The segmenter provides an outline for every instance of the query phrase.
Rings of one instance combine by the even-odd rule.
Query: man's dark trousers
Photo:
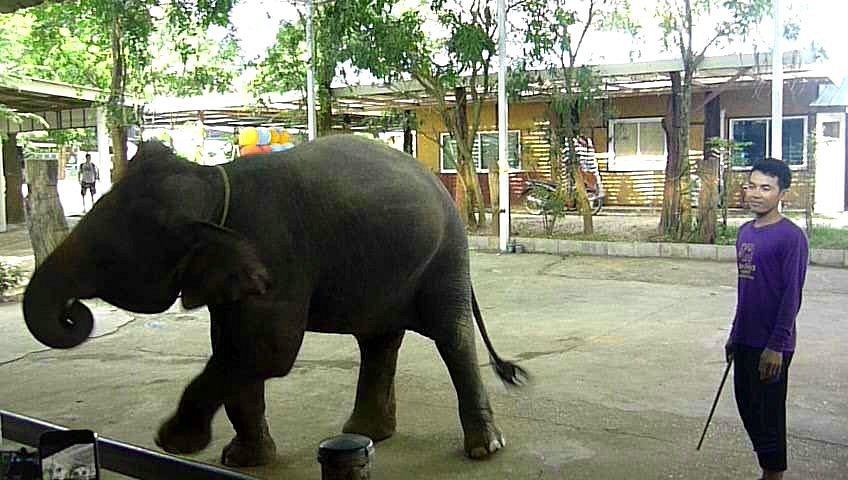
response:
[[[777,380],[767,381],[760,381],[759,364],[763,348],[754,348],[736,344],[734,351],[734,389],[739,412],[746,430],[757,454],[760,466],[765,470],[778,472],[787,470],[786,423],[786,403],[789,365],[793,356],[793,352],[784,352],[780,375]]]

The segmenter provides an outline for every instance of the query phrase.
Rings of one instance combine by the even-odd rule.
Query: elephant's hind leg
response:
[[[376,337],[357,337],[361,355],[361,361],[354,410],[342,429],[346,433],[356,433],[365,435],[375,441],[386,439],[394,433],[396,428],[396,411],[394,382],[398,351],[404,335],[404,330],[399,332],[391,333]]]
[[[224,465],[238,467],[265,465],[272,462],[276,456],[276,446],[269,429],[267,421],[264,415],[265,410],[264,381],[258,381],[249,385],[233,397],[225,402],[225,409],[228,417],[236,432],[235,438],[223,449],[221,461]]]
[[[460,419],[464,433],[464,446],[466,454],[472,458],[485,458],[505,446],[504,437],[495,424],[493,412],[480,374],[475,344],[475,330],[470,305],[470,299],[457,298],[457,290],[422,296],[419,306],[422,317],[427,326],[423,333],[434,340],[441,357],[446,365],[457,393]]]

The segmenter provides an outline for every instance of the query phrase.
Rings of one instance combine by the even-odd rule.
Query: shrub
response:
[[[551,191],[543,187],[533,187],[533,195],[540,201],[540,205],[542,212],[544,229],[547,236],[552,237],[557,220],[566,213],[568,200],[565,193],[560,189]]]
[[[24,277],[23,271],[18,267],[0,260],[0,295],[20,284]]]

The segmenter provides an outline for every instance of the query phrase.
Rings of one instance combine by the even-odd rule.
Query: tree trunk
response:
[[[577,211],[583,217],[583,235],[592,235],[594,232],[592,214],[582,174],[580,161],[577,150],[579,133],[579,115],[576,102],[572,100],[574,96],[571,85],[571,75],[566,75],[566,93],[568,101],[563,103],[568,106],[560,113],[560,124],[563,128],[567,136],[568,154],[568,174],[574,186],[573,197]]]
[[[563,162],[562,153],[562,140],[563,136],[560,118],[560,114],[555,109],[553,105],[549,103],[546,112],[549,123],[550,141],[550,154],[551,180],[561,185],[565,185],[565,179],[561,167]]]
[[[460,216],[466,223],[469,226],[473,225],[475,221],[473,214],[470,214],[470,209],[466,200],[466,190],[465,181],[462,174],[461,175],[459,166],[457,163],[457,169],[456,180],[454,190],[454,201]]]
[[[113,60],[110,93],[108,105],[109,114],[108,119],[109,130],[112,143],[112,160],[113,166],[111,174],[112,183],[117,182],[125,173],[128,166],[126,149],[127,135],[124,127],[126,123],[124,116],[125,60],[122,44],[122,32],[119,14],[114,16],[111,33],[111,44]]]
[[[25,217],[22,193],[22,186],[24,179],[23,157],[19,147],[17,145],[17,133],[8,133],[6,139],[0,142],[3,150],[2,155],[3,168],[2,171],[5,177],[5,195],[0,201],[5,201],[6,211],[6,221],[10,224],[25,222]]]
[[[332,133],[333,121],[332,93],[330,80],[321,83],[319,90],[319,100],[320,108],[318,112],[317,128],[319,137],[327,136]]]
[[[58,180],[64,180],[66,175],[66,171],[67,161],[70,155],[70,146],[66,144],[58,144],[57,147],[58,174]]]
[[[476,167],[473,157],[473,147],[476,139],[469,137],[469,132],[467,114],[467,101],[466,88],[459,86],[454,89],[456,101],[454,127],[452,134],[457,143],[457,159],[456,159],[458,174],[462,176],[466,202],[468,206],[468,214],[469,226],[477,230],[485,228],[486,224],[486,211],[481,188],[477,180]]]
[[[489,163],[487,176],[489,188],[489,203],[492,214],[491,230],[495,235],[499,235],[500,213],[500,167],[499,163],[500,155],[500,144],[498,150],[498,159]],[[496,131],[500,129],[498,113],[500,107],[496,101],[494,109]],[[504,194],[509,195],[508,191]]]
[[[718,148],[714,143],[720,136],[720,99],[717,95],[705,106],[705,115],[703,157],[699,165],[698,172],[701,187],[699,192],[698,213],[698,242],[710,244],[715,243],[716,233],[720,152]]]
[[[500,216],[498,213],[500,210],[500,203],[499,199],[500,193],[500,181],[499,177],[500,173],[500,166],[497,161],[491,162],[488,167],[489,203],[492,214],[491,229],[496,235],[499,231]],[[508,195],[508,192],[504,193]]]
[[[684,78],[681,88],[682,93],[679,106],[678,136],[679,154],[681,158],[679,201],[680,209],[680,222],[673,238],[678,241],[685,240],[690,235],[692,228],[691,189],[690,171],[691,171],[689,136],[690,129],[691,103],[693,68],[690,62],[684,62],[685,69]]]
[[[669,72],[672,86],[667,111],[662,121],[666,137],[668,155],[665,172],[663,203],[659,228],[659,233],[665,236],[674,237],[674,232],[679,231],[680,219],[680,192],[681,188],[680,179],[682,164],[681,147],[679,143],[680,137],[679,133],[680,125],[681,81],[679,72]]]
[[[485,227],[486,222],[485,217],[485,212],[481,209],[484,207],[482,193],[478,180],[475,164],[472,162],[467,162],[461,165],[457,165],[458,173],[460,180],[459,184],[464,190],[462,197],[464,200],[464,207],[467,214],[468,225],[475,230],[479,230]]]
[[[35,257],[36,266],[40,265],[44,260],[64,239],[68,233],[68,227],[57,189],[58,175],[58,162],[54,160],[43,160],[27,159],[27,170],[28,194],[25,200],[25,210],[27,221],[27,225]]]
[[[806,230],[808,238],[812,239],[814,235],[814,208],[816,191],[816,187],[815,177],[816,179],[817,140],[814,132],[807,132],[808,144],[807,153],[808,173],[813,180],[809,184],[808,193],[805,205],[805,212]]]

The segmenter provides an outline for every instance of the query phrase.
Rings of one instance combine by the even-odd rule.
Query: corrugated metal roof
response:
[[[810,105],[813,107],[829,107],[848,106],[848,77],[845,77],[839,86],[833,85],[822,85],[818,98]]]

